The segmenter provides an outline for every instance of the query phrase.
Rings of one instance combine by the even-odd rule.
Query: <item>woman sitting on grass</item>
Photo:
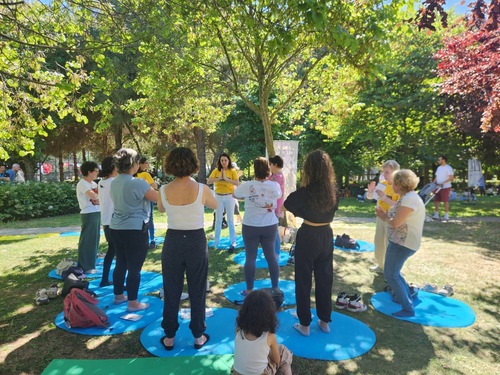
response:
[[[232,373],[234,375],[253,374],[274,374],[291,375],[292,353],[283,345],[277,343],[277,339],[275,334],[278,324],[276,313],[275,305],[270,295],[263,291],[257,290],[252,292],[246,297],[236,319],[237,329],[236,327],[234,362]]]
[[[412,170],[405,169],[394,172],[393,179],[393,188],[395,193],[400,195],[400,199],[397,202],[388,212],[383,210],[380,206],[376,206],[376,214],[382,220],[388,223],[389,233],[385,262],[384,275],[394,295],[395,301],[402,305],[402,310],[391,314],[397,317],[411,317],[415,315],[411,293],[408,285],[401,273],[402,268],[407,259],[413,255],[420,247],[424,221],[425,219],[425,207],[422,200],[414,190],[418,186],[419,179]]]

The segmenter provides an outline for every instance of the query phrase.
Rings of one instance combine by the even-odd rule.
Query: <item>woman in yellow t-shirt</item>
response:
[[[233,193],[236,186],[240,185],[238,174],[236,170],[233,166],[230,157],[227,153],[222,153],[218,159],[217,166],[211,173],[207,181],[207,184],[214,184],[215,196],[218,203],[216,215],[214,247],[217,247],[219,242],[223,218],[224,209],[226,212],[231,244],[228,250],[230,253],[234,252],[236,244],[236,232],[234,222],[234,211],[235,201],[233,197]]]
[[[387,160],[382,166],[383,181],[382,181],[377,185],[373,180],[368,187],[367,196],[368,199],[377,199],[377,206],[387,212],[398,200],[400,196],[393,191],[393,174],[401,168],[395,160]],[[387,243],[388,233],[388,226],[386,222],[377,217],[376,220],[376,228],[374,240],[375,249],[374,253],[376,262],[377,264],[370,269],[381,274],[384,269],[385,258],[388,241]],[[381,185],[385,186],[382,191]]]
[[[158,190],[158,185],[153,179],[150,173],[146,171],[150,168],[149,167],[150,163],[146,157],[141,157],[139,164],[139,169],[135,177],[143,179],[150,185],[153,189]],[[150,241],[149,248],[154,249],[156,248],[156,244],[154,235],[155,229],[154,225],[153,216],[154,202],[151,202],[151,207],[149,223],[149,229],[148,227]]]

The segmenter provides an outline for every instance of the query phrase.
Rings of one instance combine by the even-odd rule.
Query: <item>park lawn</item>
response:
[[[377,341],[372,350],[360,357],[340,362],[311,360],[295,357],[292,367],[294,374],[331,374],[351,372],[362,374],[487,374],[500,373],[500,366],[497,360],[500,281],[498,270],[500,235],[497,223],[478,221],[471,222],[426,223],[422,247],[417,254],[408,261],[404,271],[407,281],[415,283],[453,284],[456,291],[455,297],[471,306],[477,314],[476,322],[470,327],[458,329],[433,328],[399,321],[378,313],[369,304],[370,296],[384,287],[384,279],[368,270],[373,258],[373,254],[334,252],[334,296],[341,291],[362,293],[364,302],[371,307],[363,313],[340,312],[365,322],[376,333]],[[114,336],[92,337],[68,333],[54,326],[54,319],[62,310],[62,298],[52,300],[48,306],[37,306],[33,303],[36,290],[52,283],[46,274],[65,256],[76,256],[77,237],[43,237],[29,236],[25,238],[0,238],[0,290],[2,297],[0,308],[0,374],[40,374],[53,358],[94,359],[144,357],[151,356],[140,344],[140,331]],[[212,288],[207,300],[207,305],[237,308],[223,297],[223,290],[229,285],[244,280],[243,269],[232,262],[232,254],[211,249],[209,278]],[[373,221],[351,219],[347,222],[337,218],[333,223],[334,233],[347,233],[356,238],[371,242],[374,234]],[[161,272],[161,249],[149,252],[144,270]],[[288,266],[281,269],[281,278],[293,280],[293,268]],[[267,277],[267,271],[258,269],[257,278]],[[100,251],[106,250],[103,237]],[[159,229],[157,235],[162,235],[165,230]],[[217,328],[208,326],[208,331]],[[208,236],[213,233],[207,228]],[[181,306],[188,307],[188,301]],[[332,326],[335,335],[335,321]],[[225,229],[223,235],[229,235]]]

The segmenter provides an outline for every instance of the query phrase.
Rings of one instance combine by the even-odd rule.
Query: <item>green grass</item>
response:
[[[421,326],[392,319],[369,308],[366,312],[358,314],[340,311],[364,322],[376,333],[377,342],[371,351],[358,358],[337,362],[308,360],[295,356],[292,367],[294,374],[341,374],[349,372],[360,374],[485,374],[500,373],[498,357],[500,278],[498,263],[500,259],[500,235],[497,223],[476,220],[471,222],[426,223],[422,246],[418,253],[407,262],[403,272],[409,282],[420,283],[453,284],[456,292],[455,298],[462,300],[473,308],[477,316],[476,322],[470,327],[458,329],[447,329]],[[47,275],[64,256],[76,256],[78,237],[46,237],[28,236],[24,238],[16,237],[0,237],[0,292],[2,296],[0,307],[0,374],[40,374],[53,358],[79,358],[84,359],[146,357],[151,356],[140,344],[140,331],[116,336],[94,337],[71,334],[55,327],[53,323],[56,315],[62,311],[62,299],[52,300],[48,306],[35,306],[33,302],[36,289],[52,284]],[[368,271],[374,255],[334,251],[334,295],[341,291],[363,293],[363,301],[369,305],[370,295],[384,288],[384,278]],[[236,307],[224,298],[223,291],[228,285],[244,280],[243,269],[232,262],[232,256],[226,252],[210,250],[210,264],[209,279],[213,287],[207,301],[208,306]],[[372,242],[374,231],[374,223],[349,223],[338,218],[333,222],[334,233],[347,233],[355,238]],[[498,216],[499,205],[494,201],[487,204],[480,201],[475,207],[453,204],[461,214],[477,209],[484,214],[493,212]],[[161,273],[161,249],[149,253],[144,269]],[[341,201],[342,210],[352,206],[352,212],[367,208],[365,216],[372,217],[370,204],[359,204],[353,200]],[[281,278],[293,280],[293,268],[285,267],[281,269]],[[269,277],[266,270],[258,270],[257,278]],[[211,214],[206,213],[207,225],[211,222]],[[165,222],[165,218],[159,215],[156,222]],[[101,242],[101,252],[106,250],[105,242]],[[158,235],[165,234],[160,228]],[[227,237],[227,229],[222,233]]]

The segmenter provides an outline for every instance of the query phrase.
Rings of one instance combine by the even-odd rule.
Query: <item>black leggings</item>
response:
[[[148,224],[141,230],[116,230],[110,229],[111,236],[116,246],[116,265],[113,275],[114,295],[120,295],[124,293],[124,288],[125,276],[128,270],[126,281],[128,301],[133,301],[137,300],[139,287],[141,278],[140,273],[148,251]]]
[[[102,279],[101,283],[109,283],[109,276],[110,268],[116,252],[114,242],[111,237],[109,225],[103,225],[104,232],[106,240],[108,244],[108,249],[103,262],[103,270]]]

